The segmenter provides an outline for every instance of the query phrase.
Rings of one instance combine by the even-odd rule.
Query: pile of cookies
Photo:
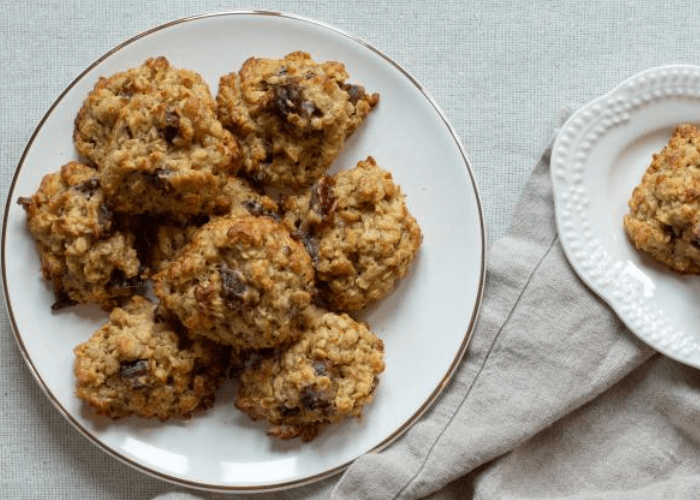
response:
[[[73,139],[81,160],[69,162],[43,178],[35,194],[17,200],[26,210],[29,230],[37,244],[44,278],[53,284],[56,311],[77,304],[96,304],[110,314],[107,322],[75,350],[76,394],[99,414],[119,418],[132,415],[163,420],[188,417],[213,405],[217,389],[232,375],[239,383],[235,406],[255,420],[267,420],[269,434],[283,438],[313,439],[326,424],[361,415],[364,405],[372,400],[384,365],[383,343],[367,326],[350,316],[387,296],[415,262],[423,235],[393,177],[370,156],[332,176],[327,173],[348,139],[378,105],[379,96],[349,82],[344,65],[333,61],[317,63],[307,53],[295,52],[279,59],[249,58],[240,69],[222,77],[215,97],[199,73],[174,67],[163,57],[149,59],[141,66],[99,79],[76,116]]]

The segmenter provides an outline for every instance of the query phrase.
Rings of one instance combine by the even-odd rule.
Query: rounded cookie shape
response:
[[[677,127],[666,146],[652,157],[652,161],[638,186],[636,186],[628,203],[629,211],[624,217],[623,224],[625,232],[636,248],[678,273],[691,274],[700,274],[700,130],[690,125],[685,124]]]
[[[366,324],[358,322],[345,313],[339,314],[313,308],[309,314],[308,325],[300,339],[287,349],[260,360],[244,370],[241,375],[236,402],[236,406],[254,420],[265,419],[269,425],[269,434],[285,439],[299,437],[306,441],[313,439],[321,430],[324,424],[336,423],[349,417],[360,417],[365,405],[372,401],[379,381],[379,375],[384,369],[384,347],[382,341],[371,332]]]
[[[400,279],[406,275],[416,259],[422,240],[422,233],[416,220],[409,212],[399,186],[394,183],[391,173],[378,166],[374,158],[369,157],[352,169],[341,171],[332,177],[324,176],[302,195],[285,199],[282,206],[286,211],[285,222],[295,236],[304,242],[313,259],[320,296],[333,309],[343,311],[355,311],[383,298],[393,290]]]
[[[180,88],[182,93],[187,93],[200,99],[207,100],[212,99],[209,87],[199,74],[189,70],[173,68],[165,57],[148,58],[141,66],[116,73],[108,77],[100,77],[84,101],[76,117],[73,136],[75,146],[78,152],[97,165],[101,163],[110,140],[112,130],[123,107],[127,105],[133,96],[147,94],[157,96],[162,89]]]
[[[89,340],[75,347],[74,373],[76,380],[76,395],[94,409],[97,414],[115,418],[127,417],[132,415],[163,420],[189,417],[194,413],[211,407],[215,399],[215,392],[225,379],[225,371],[228,361],[228,352],[217,345],[201,340],[187,338],[161,316],[152,303],[143,297],[136,296],[122,308],[115,308],[110,314],[108,322],[91,336]]]
[[[243,168],[247,176],[263,184],[296,188],[310,185],[324,173],[344,148],[346,139],[356,130],[379,101],[379,94],[368,94],[361,86],[347,83],[348,75],[343,64],[336,61],[314,62],[308,53],[297,51],[278,59],[249,58],[239,71],[223,76],[220,80],[217,101],[220,119],[239,139],[243,152]]]
[[[250,215],[241,217],[232,215],[213,220],[200,229],[192,240],[169,266],[154,277],[155,292],[164,307],[174,313],[192,333],[232,346],[238,351],[275,347],[298,337],[304,309],[310,304],[313,285],[313,267],[310,259],[300,244],[293,239],[282,225],[269,218]]]
[[[56,300],[51,309],[57,309],[77,303],[96,303],[109,310],[121,300],[143,290],[143,282],[140,276],[140,263],[135,246],[135,239],[132,233],[120,227],[118,218],[106,203],[96,169],[76,162],[69,162],[61,167],[59,171],[48,174],[43,178],[37,191],[30,197],[22,197],[17,201],[26,211],[29,230],[36,243],[40,258],[43,278],[52,281]]]
[[[99,169],[104,192],[111,204],[126,213],[148,213],[199,214],[222,210],[223,199],[221,192],[229,176],[239,168],[239,147],[231,133],[223,128],[216,116],[214,100],[195,96],[182,86],[164,87],[156,94],[142,94],[133,96],[120,112],[114,125],[106,152]]]

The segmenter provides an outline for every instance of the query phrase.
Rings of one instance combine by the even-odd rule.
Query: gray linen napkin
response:
[[[387,450],[359,457],[342,476],[303,488],[272,494],[268,498],[397,499],[431,498],[520,499],[530,498],[593,499],[700,498],[700,393],[700,372],[660,356],[635,337],[606,305],[582,283],[567,262],[557,236],[549,171],[550,145],[537,163],[513,218],[511,230],[490,251],[484,300],[469,352],[443,395],[423,418]],[[184,493],[173,493],[158,500],[175,500],[196,498]]]

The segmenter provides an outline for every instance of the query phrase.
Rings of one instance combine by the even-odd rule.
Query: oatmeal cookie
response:
[[[56,299],[51,309],[57,309],[77,303],[96,303],[109,310],[122,299],[143,290],[143,282],[140,275],[140,263],[135,246],[134,234],[120,227],[118,218],[105,202],[98,175],[94,168],[75,162],[68,162],[58,171],[47,175],[43,178],[37,191],[30,197],[21,197],[18,201],[26,211],[29,230],[36,242],[40,257],[43,277],[52,282]]]
[[[390,173],[380,168],[371,156],[352,169],[341,171],[332,177],[324,176],[302,195],[289,197],[282,204],[286,211],[285,222],[295,236],[302,240],[313,259],[320,295],[333,309],[343,311],[358,310],[384,297],[394,289],[398,281],[406,275],[415,260],[422,241],[422,233],[416,220],[408,211],[403,194]]]
[[[639,185],[635,188],[629,201],[629,213],[624,216],[623,226],[626,233],[637,249],[643,251],[657,261],[679,273],[700,274],[700,131],[694,126],[684,124],[677,127],[666,146],[659,152],[653,155],[652,160]]]
[[[197,73],[182,69],[173,68],[164,56],[146,60],[141,66],[117,73],[107,77],[100,77],[84,102],[76,117],[73,135],[74,143],[79,153],[97,165],[101,164],[111,137],[112,131],[121,111],[129,102],[133,96],[146,95],[157,96],[162,89],[178,89],[182,95],[191,95],[203,101],[210,101],[211,95],[209,87]]]
[[[229,176],[235,173],[239,165],[239,151],[237,142],[230,133],[222,127],[216,116],[213,98],[208,100],[194,96],[183,87],[164,87],[157,95],[145,94],[132,96],[117,117],[105,155],[99,169],[105,196],[124,213],[158,213],[199,214],[226,210],[220,205],[226,201],[220,194]]]
[[[355,321],[347,314],[337,314],[314,308],[309,315],[308,328],[295,344],[271,357],[263,359],[244,370],[241,375],[236,402],[236,406],[254,420],[265,419],[269,425],[269,434],[285,439],[300,436],[305,442],[313,439],[319,432],[324,424],[335,423],[349,417],[360,417],[364,406],[372,401],[379,380],[378,376],[384,370],[383,343],[371,332],[366,324]]]
[[[217,345],[204,340],[191,340],[161,316],[152,303],[143,297],[136,296],[122,308],[115,308],[111,313],[108,322],[94,333],[89,340],[75,347],[74,373],[76,380],[76,395],[101,415],[117,418],[133,415],[163,420],[189,417],[195,412],[209,408],[214,404],[216,390],[224,380],[229,353]]]
[[[309,185],[321,176],[343,149],[347,138],[356,130],[379,101],[379,95],[367,93],[362,86],[347,83],[348,75],[343,64],[333,61],[318,63],[312,60],[309,54],[297,51],[279,59],[249,58],[239,71],[223,76],[220,80],[217,102],[220,120],[240,139],[245,174],[258,182],[275,186],[296,188]]]
[[[173,312],[193,334],[203,336],[241,350],[275,347],[298,336],[304,309],[310,304],[313,285],[313,267],[309,257],[300,244],[293,239],[282,225],[267,217],[231,215],[213,220],[204,226],[166,269],[154,276],[155,292],[165,308]]]

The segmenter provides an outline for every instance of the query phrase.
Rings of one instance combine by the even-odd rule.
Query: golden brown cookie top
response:
[[[123,307],[116,308],[111,312],[108,322],[94,333],[89,340],[75,347],[74,373],[76,378],[76,395],[90,405],[98,414],[116,418],[132,415],[163,420],[186,417],[213,405],[216,390],[223,381],[228,359],[228,352],[204,340],[190,339],[180,333],[157,312],[154,304],[142,297],[136,296]]]
[[[178,89],[179,97],[183,99],[189,96],[205,100],[211,100],[211,91],[199,74],[189,70],[173,68],[165,57],[148,58],[141,66],[116,73],[108,77],[100,77],[82,105],[75,120],[74,142],[79,153],[91,161],[99,165],[104,155],[114,126],[122,108],[127,105],[134,96],[145,95],[157,95],[163,88]]]
[[[400,188],[393,180],[391,173],[378,166],[374,158],[369,157],[354,168],[341,171],[331,177],[323,177],[302,195],[289,197],[283,203],[286,212],[285,223],[292,233],[304,242],[313,259],[321,297],[334,309],[344,311],[358,310],[386,296],[407,273],[416,259],[422,240],[422,233],[416,220],[409,212]]]
[[[296,343],[270,358],[265,358],[242,372],[236,406],[254,419],[266,419],[269,424],[269,434],[286,439],[299,436],[308,441],[317,435],[322,424],[335,423],[349,417],[360,417],[363,407],[373,399],[378,382],[378,376],[384,369],[384,349],[382,341],[371,332],[366,324],[358,322],[346,314],[336,314],[312,307],[308,312],[307,328]]]
[[[311,302],[313,282],[313,269],[310,258],[299,243],[294,240],[283,226],[270,218],[250,215],[241,217],[233,215],[213,220],[200,229],[192,240],[169,266],[154,277],[156,294],[167,309],[173,311],[192,332],[242,350],[276,347],[298,336],[302,312]]]
[[[109,201],[126,213],[158,213],[189,214],[210,213],[219,210],[223,201],[221,192],[228,178],[238,170],[240,158],[238,144],[231,134],[222,127],[216,116],[213,101],[182,94],[180,87],[164,87],[157,95],[147,94],[133,96],[121,110],[114,125],[100,168],[101,181]]]
[[[323,174],[343,149],[347,138],[354,132],[380,100],[377,94],[369,94],[360,86],[347,83],[348,75],[343,64],[334,61],[314,62],[308,53],[294,52],[280,59],[249,58],[238,72],[227,75],[220,79],[217,101],[220,119],[239,139],[243,150],[244,172],[261,184],[296,188],[310,185]]]

